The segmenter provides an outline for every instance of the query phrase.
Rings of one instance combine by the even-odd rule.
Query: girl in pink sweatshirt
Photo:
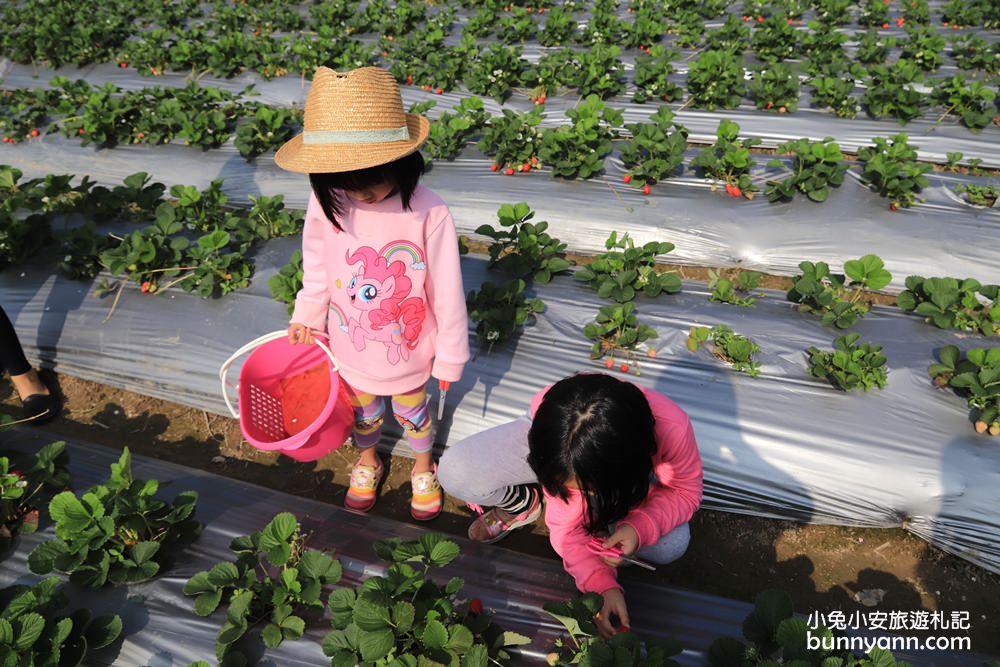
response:
[[[533,523],[541,513],[542,494],[551,544],[581,591],[602,593],[605,605],[596,618],[599,629],[608,636],[613,632],[612,615],[625,627],[630,624],[617,569],[623,561],[595,554],[590,545],[597,535],[603,548],[619,547],[625,555],[665,564],[681,557],[689,542],[688,522],[700,504],[702,492],[702,466],[689,416],[666,396],[604,374],[580,374],[561,380],[533,397],[528,416],[488,430],[448,447],[437,471],[447,492],[475,504],[493,506],[470,526],[470,538],[495,543],[515,528]]]
[[[398,87],[389,72],[373,67],[340,74],[322,66],[316,73],[306,102],[304,132],[280,149],[275,159],[282,168],[308,173],[312,188],[303,231],[303,286],[297,296],[288,334],[292,343],[312,343],[315,332],[325,332],[355,410],[354,444],[362,451],[352,473],[345,506],[356,511],[370,510],[385,469],[376,452],[385,410],[384,397],[390,397],[394,417],[401,426],[416,457],[412,473],[411,515],[418,520],[429,520],[441,513],[442,495],[431,456],[433,437],[425,387],[430,375],[447,382],[458,381],[469,357],[467,316],[455,228],[448,208],[438,196],[418,183],[425,164],[417,149],[427,137],[428,123],[424,117],[404,113]]]

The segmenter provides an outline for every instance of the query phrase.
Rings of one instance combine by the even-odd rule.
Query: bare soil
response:
[[[1000,622],[997,601],[1000,596],[1000,577],[937,549],[900,529],[869,529],[812,525],[703,510],[691,522],[692,542],[684,558],[653,573],[641,572],[630,575],[749,602],[760,590],[777,586],[790,592],[800,613],[838,611],[916,611],[970,611],[972,650],[1000,657]],[[61,417],[43,428],[55,438],[69,436],[115,448],[128,446],[137,453],[217,473],[323,502],[341,504],[357,452],[348,446],[315,463],[302,463],[253,449],[242,438],[235,420],[172,403],[45,371],[42,377],[65,398]],[[373,513],[411,523],[408,509],[410,460],[394,456],[389,463],[390,472]],[[530,531],[517,531],[498,546],[555,560],[541,521]],[[427,527],[444,532],[463,536],[472,514],[450,498],[442,515]],[[8,380],[0,380],[0,413],[20,417],[20,403]],[[854,596],[868,597],[881,589],[885,595],[875,607],[862,606]]]

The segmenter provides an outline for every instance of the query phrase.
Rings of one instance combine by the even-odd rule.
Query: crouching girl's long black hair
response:
[[[648,402],[639,387],[604,374],[580,374],[559,381],[548,390],[534,417],[529,433],[529,464],[546,492],[566,500],[570,496],[566,481],[575,479],[586,502],[586,528],[590,533],[606,530],[644,500],[649,490],[655,450],[655,421]]]

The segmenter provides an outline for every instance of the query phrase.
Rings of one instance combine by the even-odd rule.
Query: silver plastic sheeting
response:
[[[996,511],[1000,474],[1000,449],[990,437],[974,433],[963,398],[933,388],[926,371],[939,347],[952,343],[963,349],[997,344],[995,339],[936,329],[895,308],[877,308],[855,327],[864,340],[883,345],[891,369],[888,389],[870,395],[841,393],[808,375],[805,350],[812,345],[829,349],[837,332],[823,328],[815,316],[797,313],[781,294],[770,292],[751,309],[711,304],[704,285],[686,284],[682,293],[654,300],[638,299],[638,317],[658,331],[657,359],[640,359],[642,375],[633,380],[671,396],[692,418],[705,467],[707,508],[802,521],[878,527],[902,526],[939,547],[994,571],[1000,571],[1000,516]],[[225,414],[216,371],[232,351],[255,336],[287,326],[285,306],[270,301],[266,282],[297,246],[296,238],[268,243],[256,259],[258,270],[250,289],[210,301],[177,292],[148,297],[128,288],[110,322],[102,324],[112,300],[93,297],[93,287],[52,276],[48,267],[0,272],[0,300],[15,324],[29,354],[64,373]],[[478,353],[448,395],[448,412],[436,439],[445,445],[523,414],[533,394],[558,379],[582,370],[604,370],[604,365],[588,360],[590,345],[580,331],[603,303],[593,292],[565,276],[537,291],[548,309],[513,342],[488,354]],[[756,379],[734,373],[706,352],[692,356],[684,345],[690,326],[722,323],[761,344],[762,374]],[[467,290],[503,277],[487,272],[482,258],[463,259],[464,280]]]
[[[677,121],[689,128],[692,142],[713,143],[719,120],[728,119],[740,123],[742,135],[760,138],[762,146],[772,148],[787,141],[805,137],[816,141],[832,135],[848,153],[872,144],[872,138],[907,133],[922,159],[944,162],[948,152],[961,151],[967,159],[981,159],[984,167],[1000,167],[1000,127],[990,126],[979,132],[971,132],[954,114],[938,123],[940,112],[928,111],[921,117],[901,125],[893,119],[872,119],[860,114],[854,119],[840,118],[827,110],[810,108],[809,88],[803,83],[799,110],[793,114],[779,116],[758,111],[748,102],[735,109],[714,112],[684,109],[677,113]],[[184,87],[191,78],[185,73],[169,73],[159,77],[143,77],[133,69],[119,69],[113,62],[78,68],[40,69],[0,59],[0,83],[8,87],[44,87],[57,74],[74,80],[82,78],[94,84],[108,82],[127,90],[159,85]],[[198,79],[199,83],[238,92],[252,83],[260,96],[252,98],[271,105],[303,105],[310,82],[299,76],[286,76],[266,81],[252,72],[229,79],[208,76]],[[458,104],[464,98],[474,95],[462,88],[438,95],[415,86],[402,86],[401,93],[405,107],[428,99],[438,103],[427,115],[434,117]],[[542,126],[552,127],[569,122],[564,111],[577,105],[579,97],[573,94],[547,96]],[[605,104],[623,110],[625,123],[645,122],[661,105],[655,102],[638,104],[631,101],[631,97],[620,96],[607,99]],[[491,98],[482,97],[486,110],[498,116],[503,108],[524,111],[535,106],[526,94],[516,92],[501,105]],[[546,49],[529,45],[525,47],[525,59],[535,62]],[[933,75],[940,78],[954,74],[957,69],[945,67]],[[626,69],[632,69],[632,58],[623,57]],[[688,60],[679,65],[679,72],[686,72]]]
[[[854,167],[842,187],[833,189],[827,202],[817,205],[801,196],[791,203],[769,204],[762,195],[751,201],[711,191],[710,184],[686,166],[683,175],[655,186],[650,197],[620,182],[625,170],[616,152],[608,159],[606,176],[585,181],[555,179],[548,173],[519,174],[509,177],[492,173],[489,159],[471,147],[455,162],[437,162],[422,181],[450,204],[459,232],[475,237],[474,230],[484,223],[496,224],[496,211],[501,203],[527,201],[551,225],[550,233],[566,242],[571,252],[600,253],[611,230],[630,233],[637,242],[670,240],[676,247],[663,261],[698,266],[735,266],[782,275],[794,275],[801,260],[826,261],[838,271],[844,261],[870,253],[881,255],[894,277],[889,289],[901,290],[907,275],[973,277],[985,283],[1000,281],[1000,203],[989,210],[964,204],[952,190],[957,184],[970,181],[954,174],[930,173],[930,186],[921,193],[927,201],[910,209],[888,210],[888,200],[864,187]],[[248,164],[230,144],[208,152],[182,146],[124,146],[111,150],[97,150],[57,136],[50,137],[0,149],[0,164],[14,165],[31,178],[51,173],[87,174],[105,184],[118,184],[132,172],[148,171],[156,181],[207,186],[213,179],[224,178],[224,190],[234,203],[248,203],[248,196],[284,194],[287,205],[305,209],[310,188],[305,176],[283,171],[266,155]],[[753,174],[762,190],[766,179],[783,177],[783,170],[763,167],[767,156],[758,156],[759,167]]]
[[[149,458],[133,456],[135,478],[168,481],[163,498],[191,488],[199,493],[196,515],[206,526],[201,536],[192,546],[175,550],[176,558],[165,574],[146,583],[94,592],[67,585],[71,608],[86,606],[95,614],[116,613],[123,617],[123,638],[95,655],[94,664],[112,664],[118,667],[177,667],[200,659],[214,663],[215,637],[223,620],[222,611],[204,619],[194,614],[193,601],[181,593],[185,582],[193,575],[233,556],[227,546],[234,537],[258,530],[277,512],[290,511],[299,518],[305,531],[311,531],[309,547],[333,552],[343,564],[345,576],[340,585],[355,585],[365,578],[383,573],[385,564],[375,557],[370,544],[391,535],[414,540],[429,529],[371,516],[357,515],[336,507]],[[544,601],[566,599],[576,594],[571,581],[555,558],[543,559],[453,537],[463,553],[441,573],[445,577],[458,576],[464,580],[463,596],[480,598],[486,608],[494,610],[497,622],[504,628],[532,638],[515,663],[536,665],[552,649],[562,627],[542,611]],[[707,648],[716,637],[741,636],[742,619],[751,611],[751,605],[691,591],[634,580],[626,569],[622,573],[634,628],[642,637],[679,638],[686,648],[678,661],[686,667],[707,664]],[[304,637],[267,652],[256,664],[262,667],[300,667],[328,664],[320,648],[329,624],[324,620],[311,622]],[[117,459],[117,451],[83,442],[69,442],[73,485],[78,491],[106,480],[110,463]],[[29,573],[25,557],[36,544],[55,536],[51,526],[38,533],[18,539],[15,551],[7,557],[0,573],[0,586],[35,583],[39,578]],[[978,667],[987,659],[975,653],[938,651],[922,653],[896,652],[896,657],[921,666]],[[5,446],[34,447],[49,440],[23,431],[3,435]],[[263,644],[258,640],[242,645],[252,660],[261,656]]]

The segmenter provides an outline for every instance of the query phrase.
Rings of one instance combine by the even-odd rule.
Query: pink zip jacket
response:
[[[455,227],[448,207],[435,193],[418,184],[411,200],[411,211],[403,210],[398,193],[372,205],[341,196],[340,232],[325,215],[316,196],[312,193],[306,212],[303,236],[303,286],[297,296],[291,321],[318,331],[327,331],[344,380],[357,390],[381,396],[405,393],[425,384],[430,376],[450,382],[458,381],[469,358],[468,322]]]
[[[655,482],[651,483],[649,493],[641,504],[631,510],[621,522],[632,527],[639,537],[639,547],[651,544],[677,526],[690,520],[700,503],[702,495],[702,465],[690,419],[685,412],[666,396],[652,390],[640,387],[649,404],[655,419],[655,433],[658,447],[653,459]],[[573,577],[580,591],[601,593],[612,588],[622,588],[617,581],[617,570],[607,565],[587,548],[592,536],[585,530],[585,507],[582,493],[570,488],[568,502],[546,493],[545,521],[550,531],[550,542],[557,553],[562,557],[565,570]],[[548,388],[535,395],[531,405],[531,416],[535,414]]]

